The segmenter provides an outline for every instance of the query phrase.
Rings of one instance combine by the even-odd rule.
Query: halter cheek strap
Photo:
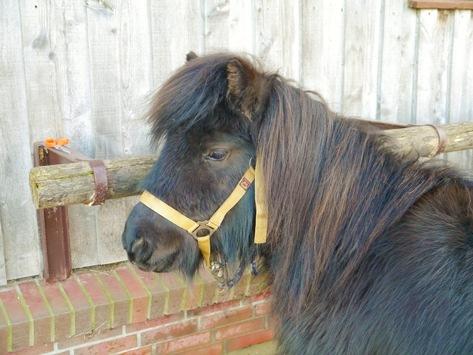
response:
[[[255,170],[251,166],[245,173],[229,196],[208,220],[204,221],[194,221],[170,206],[147,191],[144,191],[139,201],[155,212],[179,227],[185,230],[194,237],[197,241],[199,249],[204,259],[206,266],[210,267],[210,254],[211,256],[210,238],[213,234],[221,225],[226,215],[241,199],[245,194],[255,179]],[[255,243],[264,243],[266,239],[266,235],[261,233],[266,233],[267,223],[266,218],[267,214],[266,209],[258,214],[258,198],[256,198],[256,216]],[[258,194],[261,201],[261,196],[264,196],[264,192],[261,188]],[[259,174],[256,174],[258,183]]]

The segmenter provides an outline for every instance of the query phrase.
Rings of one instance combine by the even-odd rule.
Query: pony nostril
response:
[[[127,252],[128,259],[133,263],[135,260],[135,254],[132,252]]]
[[[144,239],[143,237],[139,237],[139,238],[135,240],[132,244],[131,251],[131,253],[136,254],[137,250],[140,248],[142,248],[145,243]]]

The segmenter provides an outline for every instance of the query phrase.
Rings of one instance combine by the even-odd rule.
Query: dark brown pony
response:
[[[259,247],[253,243],[254,200],[253,188],[227,216],[222,227],[212,238],[212,252],[224,259],[228,268],[246,266],[258,255],[265,258],[272,280],[273,312],[278,320],[279,351],[284,354],[473,354],[473,183],[448,167],[398,157],[382,148],[376,128],[334,115],[317,95],[304,91],[278,75],[265,73],[247,59],[230,54],[218,54],[198,58],[194,56],[165,83],[154,98],[149,116],[155,141],[165,141],[158,161],[143,186],[156,196],[194,220],[206,220],[228,195],[254,158],[259,157],[264,172],[269,219],[268,242]],[[157,272],[180,270],[192,277],[202,260],[195,240],[187,233],[139,203],[129,215],[123,236],[123,242],[131,260],[143,269]]]

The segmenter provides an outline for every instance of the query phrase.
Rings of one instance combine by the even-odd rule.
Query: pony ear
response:
[[[252,65],[245,61],[234,58],[229,61],[227,65],[227,80],[228,82],[227,97],[228,102],[231,108],[242,114],[250,120],[252,120],[261,110],[265,100],[267,88],[266,82],[267,82],[263,74],[257,71]]]
[[[195,52],[191,51],[186,54],[186,62],[188,62],[197,58],[198,58],[198,56]]]

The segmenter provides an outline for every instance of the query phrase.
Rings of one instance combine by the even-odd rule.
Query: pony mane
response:
[[[285,79],[278,77],[273,84],[259,132],[256,155],[262,159],[268,204],[269,224],[268,240],[274,257],[273,291],[276,295],[274,308],[286,315],[299,314],[308,306],[305,302],[341,294],[349,281],[354,281],[358,267],[374,243],[426,192],[448,180],[450,174],[448,169],[424,165],[415,160],[402,159],[382,149],[376,134],[362,129],[359,124],[335,115],[323,102],[313,99],[304,91],[289,84]]]
[[[227,66],[230,61],[236,59],[250,64],[250,62],[235,54],[228,53],[208,55],[204,57],[195,57],[180,68],[162,85],[151,99],[150,106],[147,116],[148,120],[151,124],[153,142],[156,143],[169,132],[179,129],[183,133],[198,125],[203,125],[215,128],[238,124],[234,117],[218,116],[212,115],[225,100],[228,92]]]

